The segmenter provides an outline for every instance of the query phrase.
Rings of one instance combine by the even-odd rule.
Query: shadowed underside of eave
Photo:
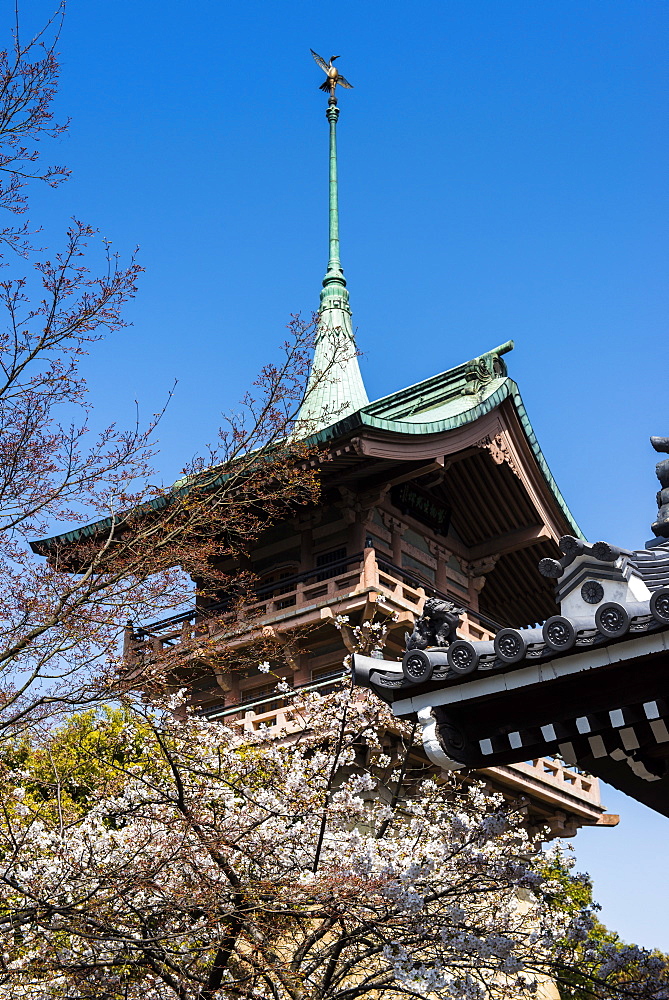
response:
[[[454,504],[452,524],[466,547],[472,548],[484,541],[536,522],[538,514],[517,477],[506,464],[495,465],[487,451],[477,449],[476,453],[461,461],[454,463],[447,473],[448,492]]]
[[[540,575],[537,564],[543,557],[555,557],[558,552],[556,544],[548,539],[525,549],[509,553],[501,557],[493,570],[487,575],[485,585],[479,596],[479,610],[510,627],[520,628],[533,625],[544,620],[557,612],[554,588],[551,582]]]

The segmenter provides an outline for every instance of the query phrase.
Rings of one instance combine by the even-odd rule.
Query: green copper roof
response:
[[[371,402],[354,413],[311,436],[308,441],[323,444],[337,439],[357,428],[368,427],[401,434],[430,435],[451,431],[474,422],[498,407],[508,398],[513,404],[528,443],[534,455],[540,470],[575,536],[584,537],[561,493],[544,457],[524,406],[517,384],[509,377],[502,355],[513,349],[512,340],[485,354],[423,381]]]
[[[305,399],[299,414],[296,432],[300,435],[300,425],[310,432],[317,431],[330,424],[333,419],[340,418],[361,408],[369,402],[360,371],[352,326],[348,292],[340,260],[336,131],[339,108],[331,103],[326,113],[330,126],[329,181],[329,260],[320,296],[319,321],[312,364]]]

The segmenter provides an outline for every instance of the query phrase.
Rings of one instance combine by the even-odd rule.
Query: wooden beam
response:
[[[443,457],[435,457],[432,461],[426,464],[422,464],[410,471],[406,471],[395,476],[389,477],[387,481],[391,486],[400,484],[413,479],[418,478],[431,472],[443,472],[445,464]]]
[[[529,547],[537,543],[552,537],[548,528],[542,524],[536,524],[519,529],[488,539],[484,542],[468,550],[468,561],[474,561],[494,555],[500,556]]]
[[[358,483],[364,479],[364,489],[367,490],[381,485],[387,488],[418,478],[431,472],[443,471],[445,466],[443,457],[436,456],[427,463],[423,460],[411,462],[401,459],[396,462],[396,474],[393,474],[387,467],[365,480],[365,474],[370,468],[369,460],[365,465],[358,465],[348,474],[341,469],[336,471],[332,478],[339,485],[345,485],[351,483]],[[325,469],[325,479],[329,486],[327,469]]]

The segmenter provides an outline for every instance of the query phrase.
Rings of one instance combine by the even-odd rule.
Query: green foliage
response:
[[[577,945],[575,955],[569,967],[562,969],[558,982],[560,1000],[590,1000],[599,994],[593,979],[602,969],[601,960],[593,966],[591,955],[595,948],[600,956],[609,951],[621,954],[637,946],[625,944],[616,932],[610,930],[598,919],[592,915],[592,910],[599,908],[592,900],[592,887],[588,878],[582,875],[583,894],[579,892],[577,884],[573,887],[577,892],[570,891],[569,885],[565,886],[564,902],[566,911],[574,913],[579,909],[579,900],[584,899],[583,906],[589,907],[591,926],[586,940]],[[659,984],[664,983],[669,987],[669,957],[658,950],[653,950],[652,956],[665,971],[654,969],[651,976],[645,963],[628,964],[624,971],[612,974],[609,981],[612,992],[616,992],[617,986],[624,995],[632,979],[634,983],[634,996],[644,995],[644,985],[648,980],[649,990],[655,996]]]
[[[553,854],[546,857],[545,863],[541,867],[541,871],[551,886],[551,894],[545,894],[545,901],[562,911],[572,915],[589,908],[593,905],[592,884],[588,875],[580,874],[575,875],[570,871],[570,866],[561,855]]]
[[[576,960],[571,967],[562,970],[558,983],[560,1000],[589,1000],[600,995],[593,980],[593,974],[596,976],[600,969],[589,964],[586,972],[586,952],[594,946],[599,946],[600,951],[607,945],[616,953],[624,953],[630,946],[621,940],[617,933],[609,930],[601,921],[595,919],[588,941],[578,946]],[[654,949],[650,956],[656,960],[661,969],[654,969],[650,974],[645,963],[628,964],[624,972],[613,973],[609,978],[609,985],[613,996],[619,992],[624,995],[629,990],[630,980],[634,983],[633,996],[645,996],[644,987],[648,984],[648,996],[667,995],[662,989],[669,991],[669,956]]]
[[[5,745],[0,756],[0,777],[6,790],[18,784],[25,789],[24,804],[36,815],[59,813],[65,819],[72,819],[85,814],[99,798],[115,794],[122,788],[129,769],[140,770],[149,777],[155,774],[158,766],[156,755],[150,752],[150,730],[121,707],[105,706],[73,715],[62,726],[44,731],[40,739],[30,741],[24,738]]]

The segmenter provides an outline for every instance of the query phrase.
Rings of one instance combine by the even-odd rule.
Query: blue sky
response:
[[[126,257],[138,243],[144,273],[139,294],[126,313],[134,325],[95,348],[85,365],[99,422],[133,420],[135,398],[147,416],[160,407],[175,377],[178,389],[161,428],[161,471],[167,481],[177,476],[185,461],[215,437],[221,413],[233,408],[259,367],[277,349],[290,313],[314,310],[327,257],[327,134],[320,74],[308,51],[342,55],[339,66],[356,89],[341,94],[339,135],[342,254],[369,396],[375,398],[438,372],[513,338],[517,347],[507,358],[554,476],[587,536],[638,547],[650,534],[656,484],[649,434],[667,434],[667,121],[669,6],[664,0],[355,0],[334,4],[245,0],[244,4],[137,0],[131,4],[102,4],[71,0],[62,41],[63,76],[58,106],[73,119],[69,137],[58,141],[50,159],[71,165],[74,177],[58,191],[39,191],[34,202],[50,243],[73,214],[98,227]],[[612,791],[606,805],[623,816],[619,829],[588,831],[575,840],[580,864],[593,873],[606,920],[628,939],[669,949],[668,863],[662,845],[669,823]],[[36,21],[51,5],[34,0],[28,16]]]

